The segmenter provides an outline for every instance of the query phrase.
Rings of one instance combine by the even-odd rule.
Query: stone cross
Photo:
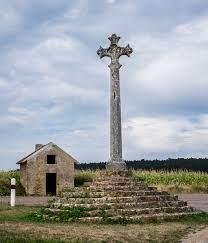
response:
[[[126,165],[122,158],[122,143],[121,120],[121,116],[120,93],[120,89],[119,70],[122,65],[119,62],[120,56],[125,55],[129,57],[133,50],[128,44],[126,47],[122,47],[118,46],[118,42],[120,37],[113,33],[108,39],[111,41],[109,48],[104,48],[100,47],[97,52],[101,59],[106,56],[111,58],[111,62],[109,66],[111,74],[111,80],[110,103],[110,159],[107,165],[107,169],[117,171],[121,171],[126,169]]]

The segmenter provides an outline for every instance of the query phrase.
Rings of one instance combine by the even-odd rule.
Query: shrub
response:
[[[92,182],[94,178],[98,176],[98,171],[84,170],[77,171],[79,170],[75,171],[75,175],[74,182],[75,187],[81,186],[84,185],[85,182]]]
[[[20,181],[20,178],[19,171],[15,170],[10,170],[12,171],[0,171],[0,196],[3,196],[10,195],[11,179],[11,178],[15,178],[16,180],[16,195],[18,196],[25,195],[25,191],[23,186],[22,185]]]

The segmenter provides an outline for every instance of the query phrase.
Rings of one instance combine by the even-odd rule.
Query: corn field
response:
[[[150,185],[157,186],[159,189],[164,190],[171,192],[178,193],[192,193],[196,192],[201,193],[208,193],[208,173],[204,172],[191,172],[183,170],[175,171],[167,171],[157,170],[159,171],[154,170],[150,171],[144,170],[133,170],[132,176],[134,180],[139,181],[143,181]],[[0,196],[9,195],[10,191],[10,178],[15,177],[17,181],[17,195],[24,195],[24,190],[21,185],[19,175],[19,171],[0,171]],[[91,182],[94,178],[99,177],[103,170],[75,170],[75,186],[82,186],[86,182]]]
[[[149,184],[158,186],[160,188],[168,191],[179,192],[185,192],[189,193],[198,192],[203,192],[207,193],[208,191],[208,173],[202,172],[192,172],[183,170],[177,171],[159,171],[151,170],[153,171],[138,170],[134,170],[133,173],[133,177],[134,179],[139,181],[143,181]]]

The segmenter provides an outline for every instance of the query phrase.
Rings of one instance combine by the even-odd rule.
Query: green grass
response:
[[[33,212],[27,215],[25,215],[23,219],[34,222],[50,222],[54,223],[55,222],[59,222],[64,223],[77,221],[75,220],[79,218],[85,217],[89,214],[86,213],[94,208],[88,208],[80,207],[76,206],[78,207],[65,207],[65,210],[57,212],[55,214],[50,211],[46,210],[49,208],[42,208],[39,210],[35,212]]]
[[[74,181],[75,187],[81,186],[86,182],[92,182],[94,178],[95,178],[99,176],[101,171],[97,170],[96,171],[90,170],[78,170],[76,171],[75,172],[75,177]]]
[[[44,219],[42,216],[44,214],[45,207],[33,206],[18,206],[12,207],[5,205],[0,205],[0,223],[9,222],[21,222],[44,223],[52,223],[56,222],[63,223],[61,224],[66,223],[70,220],[71,222],[76,221],[76,218],[84,217],[88,210],[90,210],[91,209],[80,208],[82,207],[71,208],[56,215],[57,219],[57,220]],[[192,215],[186,216],[178,220],[174,220],[174,221],[179,222],[183,222],[191,224],[204,224],[208,225],[208,213],[204,212],[200,213],[199,213]],[[130,222],[122,218],[114,221],[106,220],[102,223],[113,224],[128,224],[132,222]],[[52,213],[51,216],[53,215]]]
[[[180,219],[178,222],[188,222],[190,224],[204,224],[208,225],[208,213],[206,212],[200,212],[202,213],[195,214],[188,216],[186,216]]]
[[[0,205],[0,222],[4,222],[8,221],[13,222],[28,221],[28,215],[31,215],[29,214],[34,213],[42,207],[34,206],[19,206],[11,207],[7,205]]]
[[[37,207],[20,206],[12,208],[8,206],[0,206],[0,242],[44,242],[56,242],[60,243],[65,242],[81,243],[86,242],[128,242],[137,242],[142,239],[142,242],[179,242],[179,239],[189,232],[207,225],[207,221],[203,219],[207,218],[206,214],[198,216],[194,219],[190,220],[190,218],[180,222],[171,222],[148,224],[124,224],[125,222],[113,224],[92,224],[76,223],[72,222],[68,223],[63,223],[55,222],[51,223],[38,221],[35,222],[29,221],[27,216],[40,209]]]

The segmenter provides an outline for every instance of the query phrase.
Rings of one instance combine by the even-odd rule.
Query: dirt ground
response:
[[[195,193],[193,194],[179,194],[178,197],[179,195],[179,200],[186,201],[187,201],[189,205],[199,210],[206,212],[208,212],[208,194],[203,194]]]
[[[196,225],[176,222],[171,222],[151,224],[129,224],[125,225],[117,224],[101,224],[67,223],[55,223],[33,222],[27,218],[27,215],[40,209],[39,207],[23,206],[18,206],[11,208],[10,206],[2,205],[0,207],[0,242],[17,242],[21,243],[28,242],[37,242],[41,243],[50,242],[70,242],[77,243],[98,242],[102,243],[113,242],[117,242],[126,243],[130,242],[134,243],[139,242],[177,242],[188,233],[196,229]]]
[[[16,205],[34,206],[43,206],[47,205],[48,200],[52,198],[51,197],[37,196],[17,196],[16,199]],[[10,203],[10,196],[2,196],[4,197],[0,197],[0,205],[9,205]]]
[[[60,239],[64,242],[131,242],[176,242],[186,233],[190,231],[190,227],[186,225],[178,223],[152,224],[138,225],[132,225],[132,224],[124,226],[120,225],[110,225],[80,224],[74,223],[66,225],[54,224],[43,224],[8,222],[0,223],[0,237],[4,239],[8,239],[8,235],[12,239],[24,239],[30,242],[30,239],[37,239],[58,240]]]
[[[183,238],[182,243],[207,243],[208,241],[208,227],[205,228],[196,232],[193,232],[189,234],[185,237]]]
[[[0,236],[4,238],[8,236],[15,237],[16,241],[20,242],[30,241],[30,239],[36,239],[49,240],[49,242],[177,242],[183,237],[182,243],[208,243],[208,227],[201,229],[199,226],[194,234],[193,230],[196,229],[187,225],[179,223],[169,223],[154,225],[155,224],[145,225],[129,225],[125,226],[117,225],[96,225],[72,224],[68,225],[52,224],[39,224],[20,222],[5,222],[0,222]],[[208,194],[180,194],[178,199],[187,201],[189,205],[203,211],[208,212]],[[25,197],[17,197],[16,200],[17,205],[36,206],[42,206],[47,205],[48,200],[52,197],[35,197],[27,196]],[[10,197],[0,197],[0,206],[7,205],[10,203]]]

